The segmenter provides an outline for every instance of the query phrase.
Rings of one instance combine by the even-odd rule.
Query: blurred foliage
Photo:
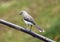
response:
[[[55,41],[60,42],[60,20],[58,21],[48,29],[46,33],[44,34],[45,36],[55,40]]]
[[[25,10],[29,12],[32,17],[33,15],[33,17],[36,22],[41,28],[45,29],[45,33],[41,33],[37,30],[36,30],[34,26],[33,26],[32,30],[37,33],[45,36],[54,40],[58,42],[60,42],[60,33],[59,35],[60,29],[60,0],[0,0],[0,19],[3,19],[11,22],[22,26],[25,27],[26,27],[22,19],[22,16],[19,16],[18,12],[22,10]],[[11,29],[11,28],[4,25],[0,24],[0,42],[39,42],[41,41],[35,38],[33,39],[34,38],[29,35],[21,32],[14,29]],[[43,42],[42,40],[41,42]],[[37,21],[37,19],[38,19],[38,20]],[[29,29],[29,28],[28,27],[28,29]]]

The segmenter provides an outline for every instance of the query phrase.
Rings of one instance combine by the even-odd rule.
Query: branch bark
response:
[[[32,36],[37,38],[46,42],[56,42],[48,38],[38,34],[32,31],[26,29],[22,27],[12,23],[4,20],[0,19],[0,24],[3,24],[12,28],[23,32],[28,34]]]

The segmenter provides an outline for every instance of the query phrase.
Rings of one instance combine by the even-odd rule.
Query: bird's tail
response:
[[[33,25],[40,31],[38,32],[43,32],[45,31],[38,26],[39,25]]]

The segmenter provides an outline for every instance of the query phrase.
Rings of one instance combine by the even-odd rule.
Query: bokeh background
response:
[[[44,36],[56,41],[56,42],[60,42],[60,0],[0,0],[0,19],[3,19],[18,25],[25,27],[28,27],[24,24],[22,16],[21,16],[17,13],[22,10],[26,10],[31,16],[33,16],[34,19],[39,26],[45,30],[45,32],[44,33],[40,33],[33,25],[32,31],[33,31]],[[16,30],[4,25],[0,24],[0,42],[45,42],[43,41],[38,39],[31,36],[20,31]],[[29,27],[28,28],[29,30]]]

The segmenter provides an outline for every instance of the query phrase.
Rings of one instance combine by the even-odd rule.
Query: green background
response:
[[[33,25],[32,31],[33,31],[44,36],[56,41],[56,42],[60,42],[60,0],[0,0],[0,19],[3,19],[18,25],[25,27],[27,27],[23,20],[22,16],[19,15],[19,11],[24,10],[25,10],[33,17],[35,21],[39,26],[45,30],[45,32],[44,33],[40,33]],[[31,36],[20,31],[16,30],[4,25],[0,24],[0,42],[45,42],[43,41],[38,39]],[[30,27],[26,28],[29,29],[29,28]]]

